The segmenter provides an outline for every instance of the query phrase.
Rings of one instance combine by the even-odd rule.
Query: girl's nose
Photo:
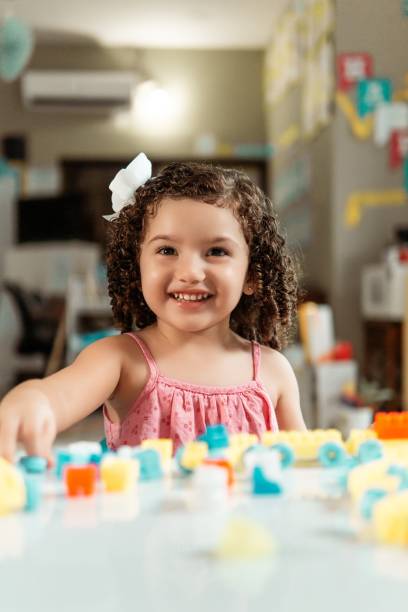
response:
[[[201,258],[197,257],[193,257],[180,257],[178,263],[176,274],[178,280],[188,283],[198,282],[202,282],[206,276],[204,266]]]

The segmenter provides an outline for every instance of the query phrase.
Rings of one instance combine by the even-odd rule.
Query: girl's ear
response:
[[[249,296],[254,294],[254,288],[252,284],[252,283],[247,281],[244,286],[243,291],[244,294]]]

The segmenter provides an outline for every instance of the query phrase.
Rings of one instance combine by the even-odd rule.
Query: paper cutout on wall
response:
[[[392,131],[396,129],[402,129],[408,126],[408,105],[403,102],[394,102],[387,104],[381,104],[377,106],[374,115],[374,142],[378,145],[383,145],[387,143]]]
[[[277,152],[279,153],[283,152],[292,147],[295,143],[299,141],[300,137],[300,128],[297,124],[293,124],[286,128],[283,133],[278,136],[277,141]]]
[[[332,65],[333,61],[333,47],[331,42],[326,41],[321,44],[319,49],[309,56],[306,60],[304,70],[304,74],[301,109],[302,115],[302,126],[303,134],[307,137],[313,136],[319,127],[325,125],[329,122],[334,89],[334,82]]]
[[[401,166],[403,161],[404,157],[408,157],[408,128],[398,130],[394,130],[391,132],[389,152],[389,166],[392,168],[397,168]]]
[[[406,73],[404,77],[404,83],[405,83],[404,87],[400,90],[395,91],[393,98],[396,101],[404,101],[408,102],[408,73]]]
[[[266,99],[268,103],[275,104],[291,85],[297,82],[300,77],[300,58],[298,40],[299,14],[289,10],[283,16],[276,29],[272,44],[266,51],[265,60],[265,83]]]
[[[342,53],[337,56],[337,78],[339,90],[347,91],[352,87],[361,79],[367,79],[373,75],[373,59],[371,54],[367,53]]]
[[[401,9],[404,16],[408,16],[408,0],[401,0]]]
[[[363,118],[359,117],[353,103],[347,95],[340,91],[336,91],[336,102],[338,106],[342,111],[350,125],[354,136],[362,140],[368,139],[371,135],[373,130],[373,118],[371,114]]]
[[[311,171],[310,157],[303,155],[291,163],[279,172],[275,179],[274,192],[274,200],[280,212],[297,201],[310,191]]]
[[[386,102],[390,102],[392,98],[392,85],[390,79],[383,79],[375,78],[373,79],[363,79],[357,82],[357,109],[360,117],[364,117],[368,114],[374,111],[377,106]]]
[[[345,222],[348,227],[355,227],[360,223],[362,214],[362,208],[369,206],[394,206],[408,204],[407,192],[403,189],[395,189],[392,190],[357,192],[350,195],[347,200],[345,210]]]

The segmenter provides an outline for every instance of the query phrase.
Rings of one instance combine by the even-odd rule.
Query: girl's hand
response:
[[[13,463],[17,447],[17,443],[21,442],[25,448],[27,454],[45,457],[50,465],[53,465],[52,446],[57,431],[55,414],[50,405],[48,398],[39,390],[26,388],[22,385],[13,390],[10,394],[6,396],[0,406],[0,456]]]

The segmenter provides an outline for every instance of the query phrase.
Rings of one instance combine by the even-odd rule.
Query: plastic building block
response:
[[[229,437],[230,446],[224,450],[224,456],[233,466],[235,470],[242,471],[245,465],[244,460],[244,452],[251,447],[258,444],[258,435],[246,433],[242,433],[232,434]]]
[[[274,552],[276,548],[275,542],[269,531],[259,524],[246,518],[237,517],[233,517],[228,522],[222,534],[218,545],[215,552],[217,557],[227,559],[254,559],[267,556]]]
[[[208,509],[217,509],[224,508],[228,502],[229,497],[228,486],[228,471],[215,464],[211,463],[200,465],[195,471],[192,478],[191,496],[192,505],[199,509],[207,508]]]
[[[208,455],[208,446],[205,442],[193,441],[187,443],[184,447],[180,447],[176,453],[176,460],[180,470],[184,473],[192,473],[204,460]]]
[[[161,460],[162,469],[167,472],[171,466],[171,461],[173,453],[173,443],[172,439],[166,438],[160,438],[156,439],[147,439],[142,441],[141,446],[144,449],[153,449],[159,452]]]
[[[139,449],[135,450],[133,457],[139,462],[139,476],[141,481],[152,480],[163,478],[163,471],[161,463],[161,457],[158,451],[152,448]]]
[[[322,466],[327,467],[337,467],[345,464],[347,456],[343,446],[337,442],[326,442],[319,448],[318,455],[318,459]]]
[[[0,516],[22,509],[26,502],[26,492],[22,473],[13,465],[4,459],[0,457]]]
[[[20,459],[19,463],[25,472],[31,474],[41,474],[45,472],[47,468],[47,461],[44,457],[36,456],[25,456]]]
[[[82,495],[88,496],[94,494],[95,490],[97,471],[96,466],[92,464],[82,466],[68,465],[64,471],[64,476],[67,495],[71,497]]]
[[[376,503],[373,509],[373,528],[376,539],[381,543],[388,544],[394,544],[402,546],[408,546],[408,491],[402,491],[387,496]]]
[[[198,437],[196,440],[206,442],[210,451],[217,449],[223,449],[229,447],[229,438],[227,428],[222,424],[215,425],[211,425],[207,426],[206,432]]]
[[[317,461],[319,448],[326,442],[336,442],[343,444],[341,433],[337,430],[333,429],[323,430],[298,431],[265,432],[262,436],[262,443],[266,446],[270,446],[281,442],[289,444],[294,451],[296,461]]]
[[[347,484],[348,490],[353,500],[357,501],[361,499],[365,491],[371,488],[381,488],[391,493],[397,491],[400,485],[401,480],[399,476],[387,473],[391,463],[383,458],[382,460],[373,461],[369,463],[359,465],[350,471]]]
[[[345,447],[347,452],[351,455],[358,455],[358,450],[360,445],[367,440],[377,439],[377,433],[372,429],[361,430],[353,429],[350,433],[345,443]]]
[[[72,454],[68,450],[64,449],[59,449],[56,454],[56,459],[55,472],[58,479],[62,479],[63,477],[66,466],[70,465],[72,461]]]
[[[106,438],[102,438],[99,443],[102,453],[105,453],[109,451],[109,449],[107,443]]]
[[[282,442],[280,443],[276,443],[271,445],[270,449],[277,451],[279,454],[281,466],[285,469],[292,466],[295,461],[295,455],[293,450],[291,446],[286,443]]]
[[[41,502],[42,496],[42,484],[43,480],[42,475],[35,474],[31,473],[24,473],[24,479],[26,494],[26,501],[24,509],[27,511],[35,511],[39,506]]]
[[[139,467],[138,463],[135,459],[118,457],[113,455],[111,456],[107,456],[102,460],[100,468],[100,473],[105,492],[115,492],[128,491],[135,488],[139,474]]]
[[[225,470],[226,470],[228,478],[227,482],[230,489],[234,484],[235,480],[233,467],[230,462],[225,459],[220,459],[208,458],[203,461],[203,465],[212,465],[217,466]]]
[[[101,460],[102,454],[101,448],[98,442],[83,441],[79,441],[69,445],[67,450],[71,453],[71,462],[75,465],[87,465],[91,463],[99,464]]]
[[[390,412],[386,413],[382,412],[378,412],[375,416],[374,425],[374,429],[377,434],[379,439],[408,439],[408,412]]]
[[[374,507],[377,502],[385,497],[389,493],[383,489],[379,488],[372,488],[365,491],[361,500],[360,507],[360,511],[361,515],[364,519],[369,520],[372,518],[373,510]]]
[[[281,482],[276,480],[269,480],[266,476],[261,466],[255,465],[252,478],[253,492],[256,495],[278,495],[282,493],[283,489]]]
[[[383,447],[382,443],[376,439],[368,439],[360,444],[357,455],[358,460],[362,463],[367,463],[372,461],[377,460],[382,458],[384,454]]]

